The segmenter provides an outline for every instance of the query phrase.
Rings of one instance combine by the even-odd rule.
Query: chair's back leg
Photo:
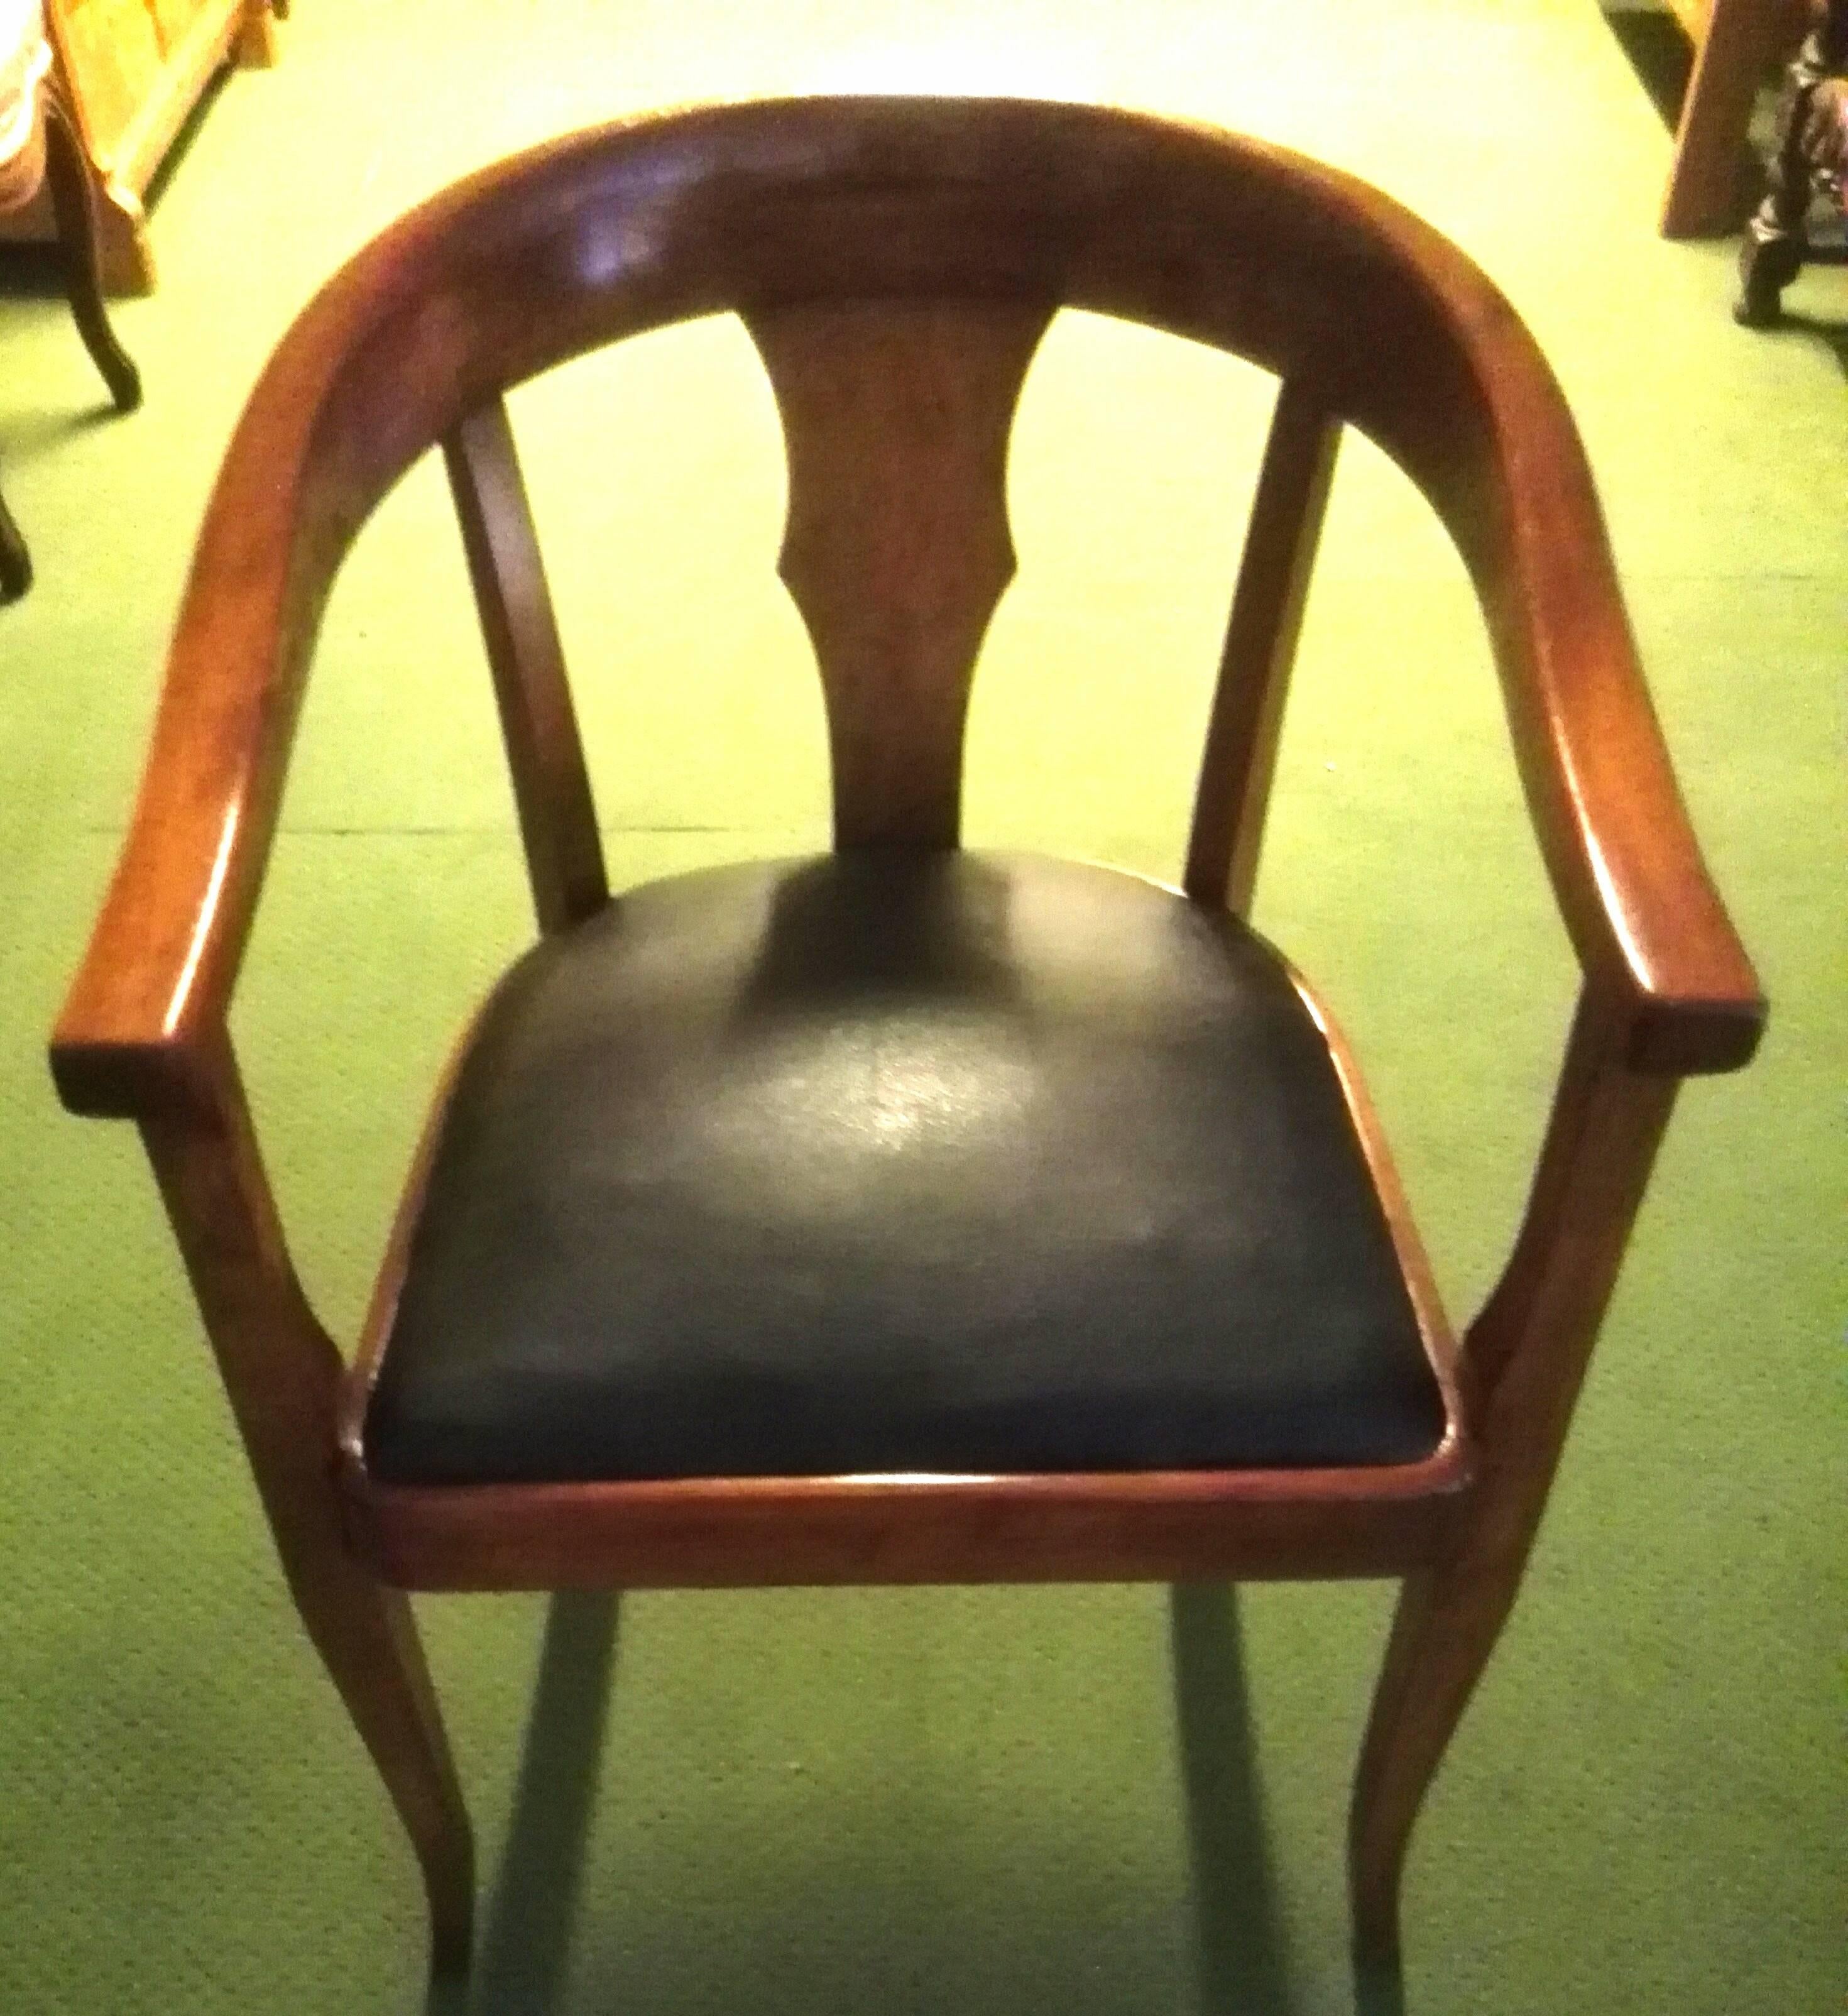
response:
[[[444,439],[443,448],[494,682],[538,918],[542,931],[562,931],[602,909],[608,899],[606,877],[588,776],[564,668],[562,646],[505,404],[498,398],[469,413]]]
[[[1513,1604],[1578,1394],[1679,1080],[1630,1071],[1620,1053],[1621,1031],[1581,1000],[1526,1215],[1506,1273],[1466,1337],[1462,1371],[1474,1388],[1482,1467],[1473,1507],[1451,1557],[1405,1582],[1362,1749],[1350,1816],[1350,1856],[1355,1939],[1362,1954],[1383,1958],[1397,1950],[1399,1890],[1404,1855],[1418,1809]]]
[[[228,1042],[210,1078],[179,1112],[143,1121],[142,1132],[297,1609],[386,1784],[421,1864],[430,1911],[433,1972],[449,1978],[466,1971],[471,1949],[474,1878],[472,1833],[414,1621],[403,1593],[381,1585],[352,1554],[346,1543],[336,1480],[336,1403],[342,1366],[338,1352],[311,1312],[290,1265]]]
[[[778,568],[807,624],[816,653],[828,710],[836,844],[955,847],[958,839],[963,733],[974,664],[986,628],[1016,567],[1005,500],[1006,453],[1012,412],[1051,308],[1013,304],[868,301],[751,311],[745,319],[771,377],[785,429],[789,473],[788,522]]]
[[[1340,424],[1311,386],[1294,380],[1280,387],[1255,496],[1206,733],[1183,883],[1195,901],[1244,916],[1251,902],[1289,676],[1332,475]]]

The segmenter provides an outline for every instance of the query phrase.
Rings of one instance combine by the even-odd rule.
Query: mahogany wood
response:
[[[465,416],[444,437],[444,452],[486,644],[518,809],[537,916],[542,931],[560,931],[593,914],[608,902],[608,887],[593,800],[543,564],[505,404],[497,398]]]
[[[1318,393],[1300,380],[1282,385],[1259,477],[1205,741],[1184,878],[1184,889],[1194,900],[1245,916],[1250,909],[1289,680],[1339,443],[1339,423]]]
[[[1429,1462],[1389,1471],[1133,1473],[992,1477],[879,1475],[552,1485],[396,1486],[350,1475],[347,1490],[352,1541],[388,1582],[412,1589],[659,1588],[1373,1577],[1398,1575],[1445,1550],[1465,1503],[1465,1456],[1454,1443]]]
[[[1398,1899],[1404,1857],[1418,1809],[1511,1608],[1542,1513],[1575,1403],[1678,1085],[1673,1078],[1634,1071],[1627,1060],[1623,1030],[1587,993],[1578,1007],[1527,1212],[1506,1272],[1465,1338],[1465,1361],[1478,1388],[1479,1471],[1469,1512],[1452,1528],[1454,1545],[1405,1581],[1364,1743],[1350,1814],[1350,1856],[1355,1941],[1368,1954],[1390,1954],[1398,1946]]]
[[[430,1904],[433,1971],[452,1975],[466,1969],[470,1947],[474,1888],[472,1833],[408,1600],[368,1570],[348,1546],[335,1478],[334,1412],[341,1369],[340,1354],[311,1313],[289,1258],[228,1039],[220,1038],[189,1097],[146,1113],[141,1129],[297,1607],[378,1768],[420,1860]]]
[[[1472,1399],[1472,1372],[1462,1356],[1384,1132],[1354,1053],[1325,1000],[1300,973],[1285,962],[1293,984],[1325,1041],[1387,1225],[1429,1363],[1443,1395],[1448,1429],[1446,1444],[1466,1446],[1474,1412]]]
[[[1351,1849],[1357,1939],[1375,1953],[1395,1945],[1398,1876],[1413,1815],[1511,1600],[1677,1077],[1743,1064],[1764,1021],[1755,978],[1700,862],[1638,671],[1584,455],[1551,376],[1507,304],[1454,248],[1362,185],[1269,146],[1101,109],[1021,102],[849,99],[732,106],[575,135],[472,178],[404,219],[336,275],[282,343],[226,456],[187,588],[148,767],[120,866],[52,1042],[53,1071],[73,1109],[141,1120],[297,1599],[419,1848],[441,1957],[466,1945],[466,1827],[407,1615],[372,1575],[419,1586],[1399,1573],[1408,1579],[1357,1784]],[[723,307],[746,316],[775,384],[793,463],[785,574],[809,624],[829,699],[840,841],[953,844],[962,725],[974,654],[1012,567],[1002,492],[1008,416],[1053,304],[1123,315],[1251,357],[1285,380],[1227,644],[1188,875],[1195,901],[1248,898],[1289,661],[1338,426],[1358,426],[1404,464],[1450,526],[1484,603],[1531,814],[1584,973],[1582,996],[1531,1201],[1508,1267],[1458,1358],[1351,1057],[1322,1014],[1451,1411],[1451,1433],[1429,1463],[1376,1471],[991,1478],[868,1478],[460,1489],[383,1488],[364,1473],[363,1408],[446,1092],[419,1154],[343,1404],[336,1356],[289,1271],[224,1030],[268,855],[320,611],[347,544],[380,495],[420,452],[445,444],[498,685],[541,922],[557,929],[602,900],[588,793],[501,395],[525,377],[603,342]]]
[[[1332,409],[1397,455],[1445,517],[1485,599],[1527,797],[1569,931],[1599,992],[1623,1013],[1639,1066],[1670,1071],[1731,1068],[1750,1056],[1762,1013],[1754,977],[1702,866],[1639,672],[1584,455],[1550,373],[1508,306],[1462,256],[1390,201],[1340,175],[1267,146],[1093,108],[980,101],[811,100],[728,107],[573,136],[471,178],[401,220],[333,280],[282,344],[241,422],[209,509],[175,639],[140,805],[97,933],[59,1028],[60,1078],[79,1110],[131,1113],[146,1081],[185,1071],[183,1052],[224,1010],[260,889],[318,611],[349,539],[395,477],[485,397],[598,343],[730,303],[753,312],[832,295],[862,299],[1059,298],[1196,337],[1321,384]]]
[[[1387,1145],[1350,1049],[1316,991],[1293,969],[1291,980],[1325,1037],[1391,1233],[1449,1424],[1440,1449],[1423,1463],[1350,1470],[955,1477],[764,1478],[446,1489],[383,1485],[368,1473],[364,1430],[455,1079],[473,1042],[473,1022],[451,1053],[416,1149],[337,1413],[352,1543],[395,1586],[415,1589],[685,1586],[1273,1578],[1391,1574],[1428,1558],[1470,1482],[1474,1460],[1458,1350]]]
[[[901,844],[947,848],[958,840],[964,724],[977,651],[994,608],[1016,569],[1004,490],[1009,427],[1025,373],[1052,312],[1050,302],[1018,308],[934,301],[918,305],[853,302],[753,311],[745,318],[775,389],[787,441],[789,506],[779,568],[814,641],[828,707],[836,844]]]

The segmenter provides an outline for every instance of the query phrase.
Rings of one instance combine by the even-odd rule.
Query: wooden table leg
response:
[[[1746,143],[1751,112],[1759,83],[1781,47],[1788,48],[1802,30],[1789,0],[1713,0],[1684,102],[1661,228],[1663,236],[1675,238],[1725,234],[1735,228],[1744,212],[1749,157]]]
[[[44,99],[45,177],[55,219],[56,250],[67,296],[81,336],[120,412],[131,412],[140,405],[143,392],[138,369],[114,336],[103,302],[95,206],[89,168],[74,118],[58,89],[48,88]],[[30,554],[17,526],[0,499],[0,604],[17,600],[27,592],[34,578]]]

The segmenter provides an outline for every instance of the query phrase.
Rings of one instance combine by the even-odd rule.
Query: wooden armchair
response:
[[[855,98],[701,110],[571,136],[469,179],[397,223],[334,278],[281,343],[237,430],[202,533],[132,830],[51,1053],[66,1103],[140,1125],[301,1614],[381,1771],[422,1863],[438,1973],[466,1966],[474,1887],[469,1829],[404,1589],[1391,1575],[1404,1584],[1353,1795],[1350,1879],[1358,1949],[1390,1956],[1413,1816],[1513,1600],[1591,1347],[1680,1078],[1746,1063],[1764,1013],[1752,971],[1702,869],[1640,677],[1584,457],[1553,378],[1507,303],[1447,243],[1362,184],[1272,147],[1115,111],[1048,103]],[[1361,428],[1408,470],[1451,530],[1481,593],[1531,814],[1584,977],[1530,1201],[1500,1285],[1454,1344],[1353,1060],[1305,982],[1246,925],[1286,680],[1339,430]],[[492,664],[541,934],[480,1012],[437,1097],[351,1370],[315,1319],[291,1268],[226,1030],[324,598],[356,529],[411,462],[442,445]],[[788,440],[792,488],[782,569],[812,635],[829,709],[836,851],[608,892],[589,786],[502,394],[565,358],[641,330],[723,309],[743,317],[772,378]],[[960,740],[979,641],[1012,567],[1002,486],[1010,416],[1035,344],[1061,304],[1127,318],[1252,358],[1280,376],[1178,891],[1098,868],[958,850]]]

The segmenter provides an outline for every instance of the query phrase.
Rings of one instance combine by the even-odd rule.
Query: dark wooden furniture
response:
[[[1274,147],[1094,107],[855,98],[703,110],[569,137],[467,180],[402,220],[333,279],[279,346],[228,451],[184,601],[140,804],[51,1056],[67,1105],[141,1127],[300,1610],[376,1759],[422,1862],[439,1973],[466,1964],[473,1893],[469,1828],[403,1589],[1370,1575],[1403,1581],[1353,1797],[1350,1876],[1358,1949],[1390,1957],[1412,1819],[1515,1597],[1590,1352],[1680,1078],[1746,1062],[1764,1013],[1752,971],[1702,867],[1637,664],[1586,463],[1556,384],[1508,304],[1454,248],[1364,185]],[[1305,985],[1246,927],[1290,659],[1339,430],[1356,426],[1401,462],[1451,530],[1481,592],[1533,820],[1584,976],[1530,1204],[1501,1283],[1458,1347],[1448,1330],[1354,1062]],[[473,1025],[438,1096],[351,1370],[316,1321],[292,1269],[226,1028],[325,596],[346,547],[388,485],[432,444],[447,458],[494,677],[541,936]],[[502,392],[565,358],[638,331],[724,308],[742,315],[768,365],[788,434],[792,491],[783,570],[813,635],[829,710],[837,852],[812,862],[676,879],[613,899]],[[1041,329],[1062,304],[1134,319],[1257,359],[1282,381],[1232,608],[1181,891],[1100,871],[958,851],[959,745],[974,656],[1011,564],[1001,477],[1012,408]],[[1167,1299],[1100,1340],[1092,1313],[1121,1269]],[[1012,1409],[991,1375],[1038,1377],[1070,1327],[1066,1390]],[[785,1355],[740,1364],[710,1317]],[[524,1383],[564,1359],[563,1391],[535,1402]],[[1084,1106],[1094,1067],[1125,1091]]]
[[[38,144],[42,155],[42,185],[49,192],[57,227],[57,254],[77,327],[119,411],[128,412],[140,405],[142,391],[138,370],[115,337],[103,304],[92,193],[88,169],[60,90],[54,82],[41,87],[42,107]],[[31,586],[32,571],[29,551],[17,526],[0,498],[0,604],[19,599]]]
[[[1780,102],[1776,133],[1767,166],[1768,193],[1749,225],[1740,257],[1741,295],[1735,310],[1736,320],[1748,326],[1769,326],[1781,317],[1781,295],[1800,271],[1808,251],[1807,226],[1813,202],[1820,197],[1841,210],[1844,206],[1844,177],[1848,175],[1848,0],[1830,0],[1789,67]]]
[[[1675,238],[1727,234],[1735,229],[1749,204],[1747,177],[1751,164],[1747,131],[1758,87],[1781,50],[1790,47],[1799,33],[1803,0],[1669,0],[1669,7],[1693,45],[1694,62],[1682,103],[1661,227],[1663,236]]]

